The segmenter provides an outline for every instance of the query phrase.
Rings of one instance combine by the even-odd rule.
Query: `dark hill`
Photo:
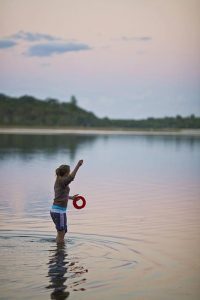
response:
[[[97,125],[99,120],[92,112],[89,112],[77,106],[76,103],[70,102],[64,102],[62,103],[55,99],[39,100],[33,97],[26,95],[18,98],[10,97],[0,94],[0,125],[27,126],[50,126],[54,127],[63,126],[70,127],[78,126],[89,127]]]
[[[17,127],[21,126],[26,127],[73,127],[96,128],[114,128],[137,129],[177,129],[188,128],[195,129],[200,128],[200,117],[196,117],[193,115],[187,117],[175,116],[177,117],[150,118],[142,120],[115,120],[107,118],[98,118],[94,113],[86,111],[78,106],[75,97],[72,97],[70,102],[60,102],[56,99],[39,100],[31,96],[26,95],[18,98],[14,97],[10,97],[0,93],[0,126],[13,126]]]

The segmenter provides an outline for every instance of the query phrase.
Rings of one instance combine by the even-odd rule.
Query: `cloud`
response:
[[[17,45],[18,44],[14,41],[9,39],[0,39],[0,49],[4,49],[13,47]]]
[[[126,41],[146,41],[144,42],[152,40],[152,37],[148,36],[133,37],[129,37],[123,36],[121,39],[121,40]]]
[[[93,49],[88,45],[83,43],[79,43],[75,40],[65,40],[56,36],[51,35],[47,34],[39,33],[26,32],[21,30],[16,33],[11,35],[8,37],[0,39],[0,49],[5,49],[13,47],[19,44],[21,40],[29,43],[29,47],[24,54],[33,57],[33,56],[42,57],[47,57],[51,56],[55,54],[62,54],[68,52],[75,52]]]
[[[20,31],[15,34],[11,35],[10,38],[17,40],[24,40],[30,42],[37,42],[42,40],[51,41],[56,41],[61,40],[61,38],[47,34],[36,33]]]
[[[75,52],[85,50],[89,50],[92,48],[87,45],[88,44],[76,43],[44,43],[40,44],[37,44],[29,48],[27,54],[29,56],[46,57],[50,56],[54,54],[61,54],[67,52]]]

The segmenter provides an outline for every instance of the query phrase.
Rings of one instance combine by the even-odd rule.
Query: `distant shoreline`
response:
[[[57,135],[66,134],[89,135],[167,135],[196,136],[200,136],[200,129],[189,129],[159,130],[154,130],[148,129],[150,130],[119,129],[108,128],[104,129],[100,128],[99,129],[95,128],[96,129],[88,128],[90,129],[76,128],[29,128],[23,127],[25,128],[9,127],[1,127],[0,130],[0,134],[22,134],[45,135]]]

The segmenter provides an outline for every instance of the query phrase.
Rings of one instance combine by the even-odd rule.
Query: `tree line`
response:
[[[92,112],[90,112],[78,106],[76,97],[72,96],[69,102],[61,102],[56,99],[50,98],[44,100],[40,100],[28,95],[20,97],[11,97],[4,94],[0,94],[0,126],[13,126],[42,127],[70,127],[93,128],[107,128],[142,129],[183,129],[195,129],[200,128],[200,117],[193,115],[185,117],[178,115],[174,117],[155,118],[151,117],[146,119],[137,120],[133,119],[128,120],[126,119],[121,119],[99,118]]]

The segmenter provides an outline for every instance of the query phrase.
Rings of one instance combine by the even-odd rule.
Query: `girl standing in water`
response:
[[[73,199],[78,195],[70,196],[69,195],[69,190],[70,192],[69,184],[73,181],[78,170],[83,163],[83,160],[79,160],[79,161],[73,171],[70,174],[70,166],[66,165],[62,165],[56,169],[56,180],[54,186],[54,191],[55,195],[54,200],[52,207],[50,211],[51,217],[56,226],[57,232],[56,242],[59,243],[63,243],[65,234],[67,231],[67,219],[66,212],[68,203],[68,199]]]

